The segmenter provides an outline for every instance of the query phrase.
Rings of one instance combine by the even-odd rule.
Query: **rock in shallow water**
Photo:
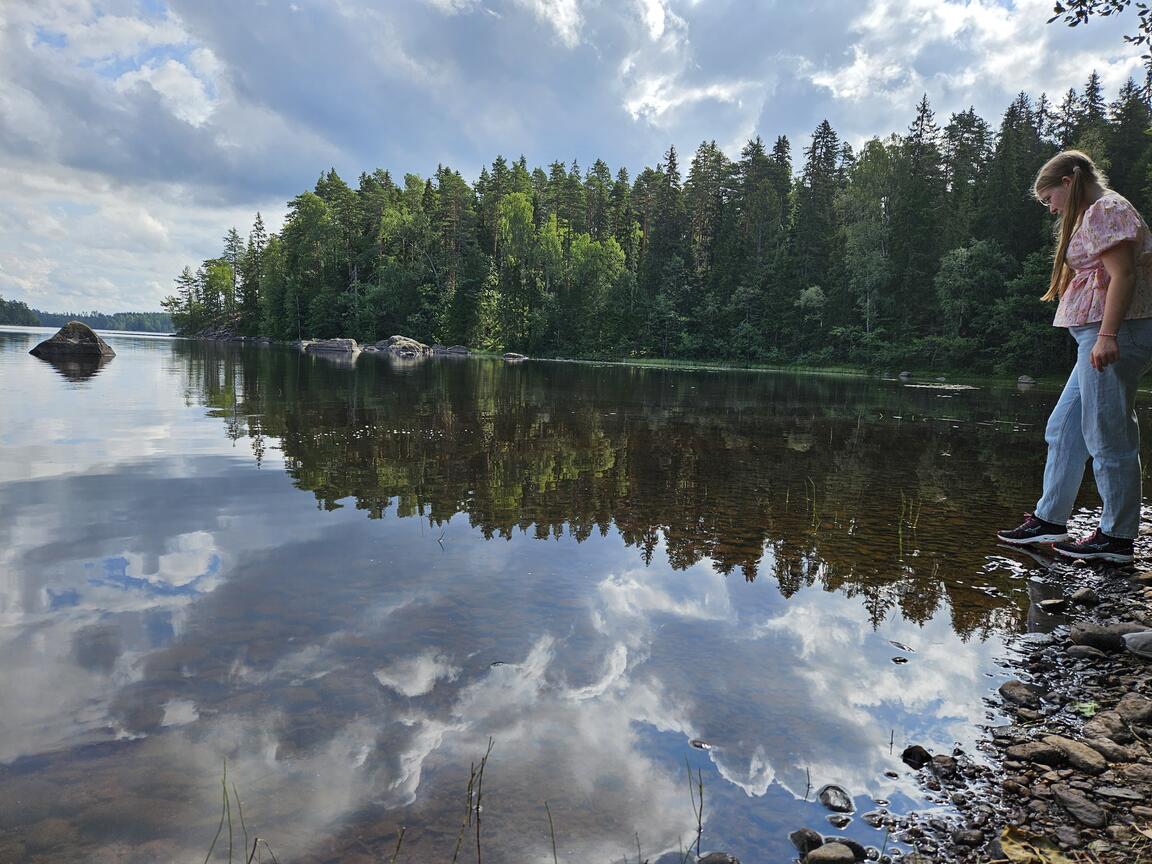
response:
[[[853,851],[847,846],[839,842],[826,844],[808,853],[805,860],[808,864],[855,864],[856,857]]]
[[[932,757],[930,753],[923,747],[919,745],[912,745],[904,750],[901,757],[903,762],[914,769],[918,770],[931,761]]]
[[[829,784],[821,789],[818,796],[822,804],[829,809],[838,813],[851,813],[854,809],[852,799],[844,789],[833,784]]]
[[[115,351],[87,325],[77,321],[70,321],[53,336],[40,343],[29,352],[35,356],[46,359],[57,357],[115,357]]]
[[[802,855],[823,845],[823,837],[817,832],[808,828],[801,828],[789,834],[789,839],[795,847]]]
[[[1002,684],[998,691],[1005,700],[1016,705],[1031,708],[1037,708],[1041,704],[1039,691],[1032,686],[1018,680],[1012,680]]]

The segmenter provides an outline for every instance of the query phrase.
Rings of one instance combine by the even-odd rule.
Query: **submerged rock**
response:
[[[821,789],[818,795],[820,802],[830,810],[839,813],[851,813],[854,809],[852,799],[844,789],[834,784],[829,784]]]
[[[40,343],[29,352],[33,355],[44,359],[55,358],[96,357],[115,357],[115,351],[87,325],[77,321],[70,321],[52,337]]]

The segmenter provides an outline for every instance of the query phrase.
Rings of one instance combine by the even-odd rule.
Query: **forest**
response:
[[[152,333],[172,333],[175,327],[168,313],[158,312],[124,312],[107,314],[94,311],[87,313],[52,313],[30,308],[23,301],[7,300],[0,296],[0,325],[61,327],[71,321],[80,321],[95,329]]]
[[[1050,272],[1052,218],[1030,193],[1039,165],[1060,149],[1074,146],[1089,153],[1109,175],[1112,187],[1148,212],[1152,114],[1146,92],[1129,80],[1109,103],[1095,71],[1079,91],[1070,88],[1057,102],[1020,93],[994,127],[970,108],[939,123],[925,94],[906,133],[872,138],[855,151],[825,119],[794,161],[790,140],[753,138],[733,160],[713,141],[702,142],[686,165],[675,148],[634,176],[597,159],[589,168],[555,161],[546,169],[498,157],[472,182],[443,164],[428,179],[409,173],[398,180],[386,169],[361,174],[354,189],[332,169],[290,202],[282,231],[269,233],[258,212],[246,238],[234,227],[226,233],[221,255],[184,269],[164,305],[181,334],[216,329],[288,340],[345,336],[371,342],[397,333],[432,342],[545,357],[708,359],[742,363],[1036,374],[1066,367],[1070,342],[1051,326],[1054,307],[1041,301]]]

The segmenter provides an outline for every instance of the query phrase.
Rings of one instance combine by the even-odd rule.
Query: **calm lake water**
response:
[[[0,860],[71,862],[203,861],[220,823],[224,764],[250,836],[266,837],[281,862],[388,861],[405,826],[400,862],[451,861],[465,811],[470,768],[493,742],[483,781],[482,844],[484,862],[550,862],[549,803],[560,861],[611,862],[635,855],[678,862],[696,830],[687,770],[699,771],[705,793],[702,849],[728,850],[748,864],[791,860],[788,832],[805,825],[832,832],[814,793],[826,782],[846,787],[862,813],[886,798],[894,811],[933,807],[898,756],[907,744],[973,749],[1004,671],[1005,637],[1028,627],[1030,557],[996,545],[992,534],[1031,506],[1041,480],[1043,422],[1057,391],[1000,384],[965,390],[856,377],[670,370],[476,359],[403,362],[363,354],[353,366],[288,350],[106,334],[118,356],[99,369],[57,368],[26,353],[50,331],[0,330]],[[885,837],[856,817],[844,833],[878,847]],[[475,825],[466,830],[459,860],[475,859]],[[232,802],[236,860],[243,860],[239,810]],[[227,861],[227,827],[215,853]]]

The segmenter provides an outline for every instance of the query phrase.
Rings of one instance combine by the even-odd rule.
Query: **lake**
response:
[[[404,826],[399,862],[476,858],[477,826],[466,824],[470,771],[492,747],[483,772],[480,839],[484,862],[537,862],[560,861],[609,862],[642,857],[671,863],[697,838],[693,784],[704,786],[702,850],[727,850],[748,864],[791,860],[788,832],[805,825],[832,833],[816,791],[831,782],[847,789],[860,812],[945,807],[925,794],[899,756],[907,744],[975,753],[981,724],[1001,721],[989,700],[1004,677],[1008,636],[1046,624],[1028,609],[1032,559],[993,538],[1035,502],[1044,458],[1043,425],[1057,385],[910,383],[866,377],[446,358],[409,362],[362,354],[354,364],[268,347],[104,334],[119,355],[99,368],[56,367],[26,352],[53,330],[0,329],[0,860],[67,862],[203,861],[221,824],[225,769],[236,861],[259,834],[282,862],[390,861]],[[856,817],[843,833],[879,848],[886,837]],[[227,822],[212,854],[227,861]]]

